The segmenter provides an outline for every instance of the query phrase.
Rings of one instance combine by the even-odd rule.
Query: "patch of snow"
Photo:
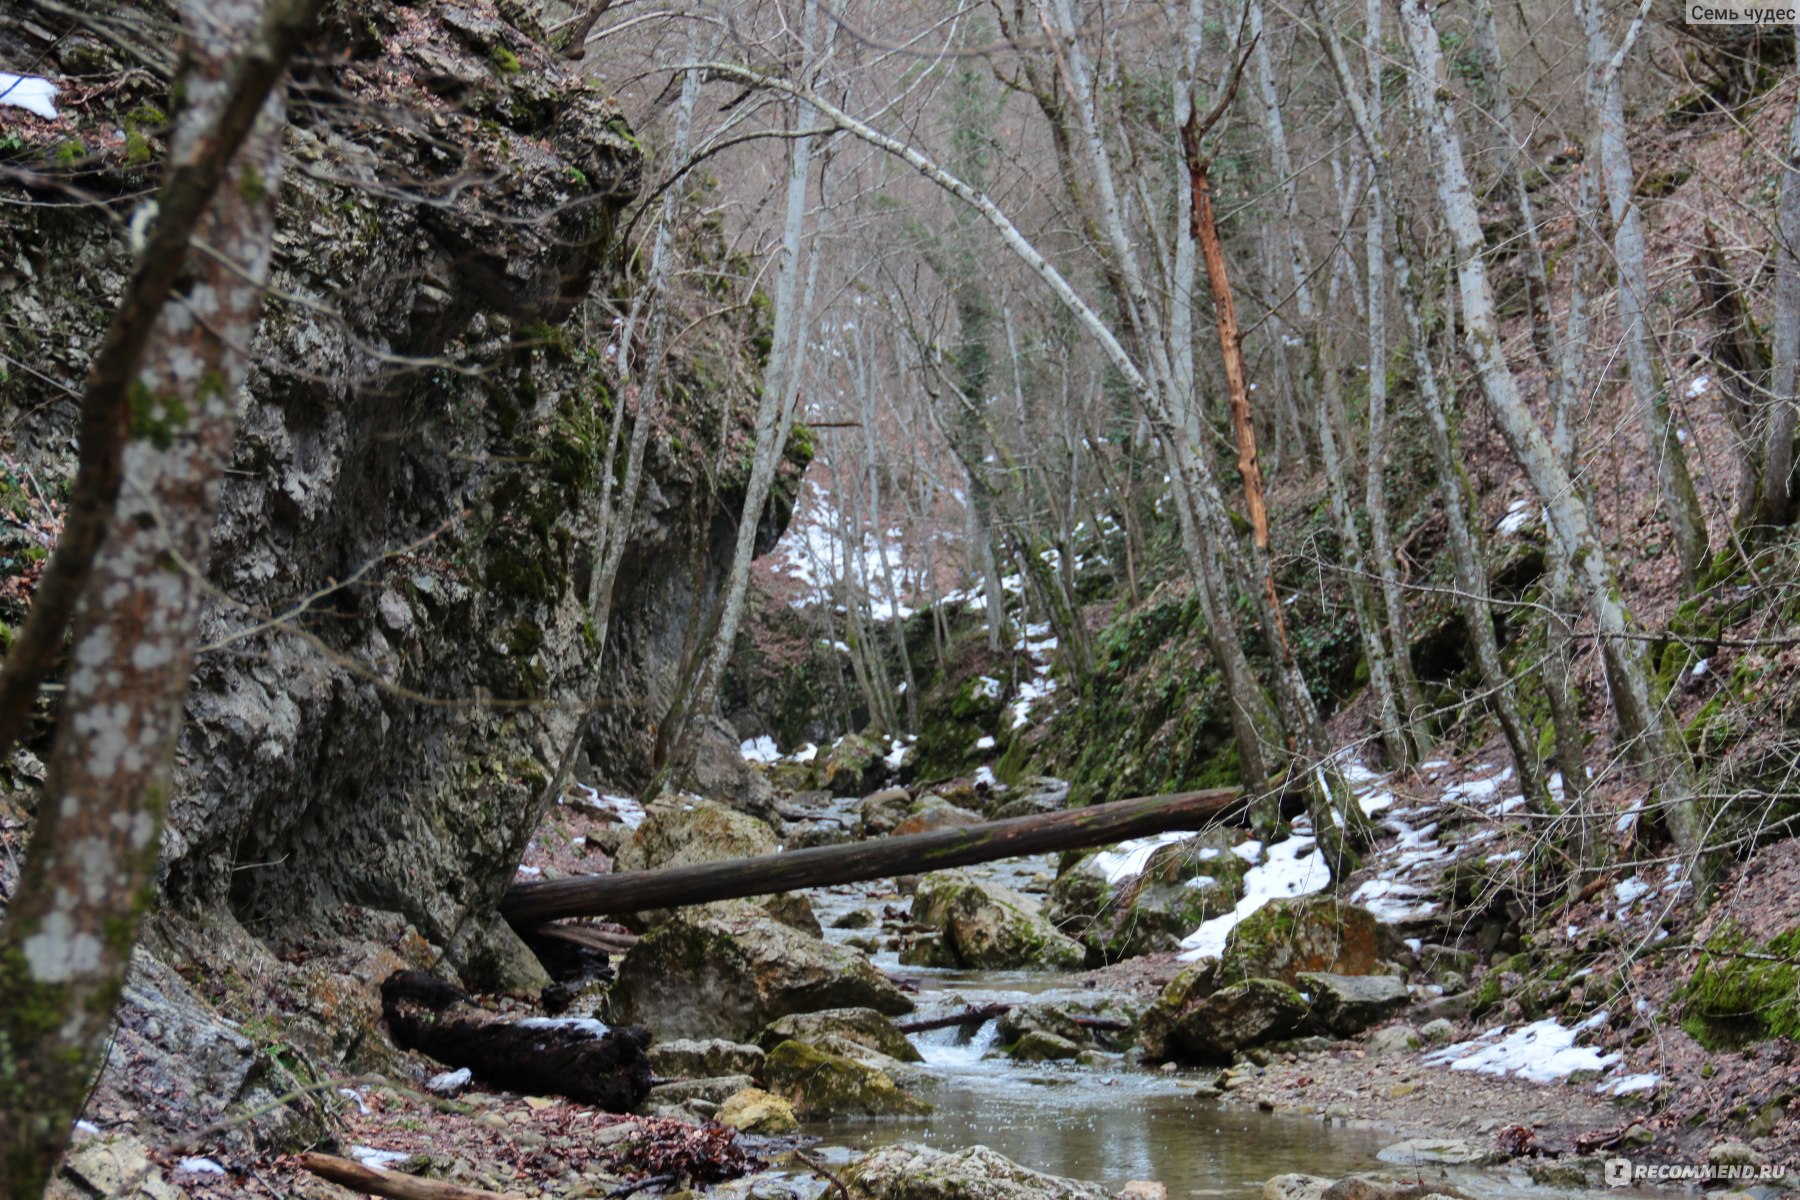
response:
[[[576,789],[583,794],[583,801],[587,806],[612,815],[627,829],[636,830],[641,824],[645,815],[644,807],[633,797],[614,794],[604,794],[592,787],[577,782]]]
[[[1517,499],[1510,504],[1506,513],[1497,524],[1496,532],[1503,536],[1516,536],[1530,523],[1534,516],[1529,500]]]
[[[414,1156],[407,1152],[385,1150],[363,1146],[352,1146],[350,1156],[364,1166],[376,1168],[386,1168],[409,1160]]]
[[[218,1175],[222,1176],[226,1174],[225,1168],[213,1159],[204,1157],[190,1157],[181,1157],[176,1166],[177,1171],[201,1174]]]
[[[1504,816],[1526,805],[1526,798],[1522,795],[1514,795],[1496,804],[1485,807],[1483,811],[1491,816]]]
[[[809,742],[804,744],[789,756],[788,761],[795,763],[805,763],[813,761],[818,755],[819,749],[816,744]]]
[[[1615,832],[1622,833],[1629,832],[1636,822],[1644,806],[1644,800],[1641,798],[1633,802],[1630,808],[1615,821]]]
[[[1191,832],[1170,831],[1164,833],[1128,840],[1095,855],[1091,864],[1102,873],[1109,884],[1116,884],[1142,872],[1154,852],[1163,846],[1181,842],[1196,836]]]
[[[100,1131],[99,1127],[91,1121],[84,1119],[80,1119],[75,1122],[73,1128],[78,1132],[88,1134],[98,1134]]]
[[[1434,915],[1440,906],[1438,902],[1427,899],[1432,893],[1429,889],[1388,878],[1374,878],[1362,883],[1351,896],[1351,901],[1366,908],[1380,921],[1386,924],[1397,924]]]
[[[472,1082],[472,1071],[466,1067],[451,1071],[442,1072],[431,1077],[425,1085],[427,1091],[439,1095],[453,1095]]]
[[[46,119],[55,120],[59,115],[54,104],[57,86],[46,79],[34,76],[23,76],[0,72],[0,105],[22,108]]]
[[[1709,668],[1709,658],[1702,658],[1696,662],[1691,671],[1691,675],[1695,678],[1703,677],[1707,672]]]
[[[1524,851],[1516,849],[1502,853],[1489,855],[1486,860],[1487,864],[1493,864],[1506,862],[1519,861],[1524,857]]]
[[[765,734],[742,742],[740,746],[741,755],[747,762],[768,764],[778,761],[781,757],[781,752],[773,739]]]
[[[1422,948],[1422,939],[1418,938],[1406,938],[1403,943],[1415,954],[1421,953]]]
[[[1653,887],[1636,876],[1633,876],[1614,885],[1613,891],[1617,904],[1622,908],[1626,908],[1651,891]]]
[[[883,756],[883,761],[890,771],[899,771],[904,764],[908,749],[907,744],[899,739],[890,739],[889,752]]]
[[[1550,1017],[1520,1027],[1509,1034],[1503,1025],[1472,1040],[1456,1044],[1428,1055],[1422,1060],[1431,1065],[1448,1065],[1450,1069],[1521,1078],[1538,1083],[1559,1082],[1578,1070],[1604,1071],[1622,1059],[1621,1055],[1575,1044],[1578,1035],[1604,1023],[1610,1015],[1604,1009],[1569,1029]]]
[[[1691,381],[1686,390],[1686,396],[1690,399],[1698,398],[1710,389],[1712,385],[1712,381],[1709,375],[1701,374]]]
[[[1603,1081],[1595,1086],[1595,1091],[1603,1095],[1618,1096],[1653,1089],[1661,1082],[1661,1075],[1654,1073],[1639,1073],[1625,1075]]]
[[[1248,863],[1255,864],[1262,858],[1264,849],[1263,843],[1255,839],[1250,839],[1231,848],[1233,853]]]
[[[994,737],[990,735],[983,735],[975,741],[974,748],[977,750],[990,750],[996,747],[996,741]]]
[[[1000,782],[989,766],[984,764],[977,769],[973,778],[974,784],[979,787],[984,786],[993,791],[1002,792],[1009,790],[1006,785]]]
[[[1265,862],[1248,870],[1243,879],[1245,893],[1232,912],[1208,920],[1181,942],[1181,959],[1189,961],[1222,955],[1230,933],[1240,922],[1274,899],[1305,895],[1322,890],[1331,882],[1331,871],[1324,854],[1317,847],[1315,839],[1307,837],[1291,837],[1267,847]]]
[[[998,699],[1002,691],[1002,685],[998,679],[984,675],[978,677],[977,685],[974,694],[977,698],[991,699]]]
[[[521,865],[517,869],[517,873],[522,876],[533,877],[541,875],[541,868],[535,866]]]
[[[371,1111],[360,1092],[356,1089],[345,1087],[340,1087],[337,1093],[351,1100],[357,1105],[360,1115],[366,1116],[371,1115]]]
[[[610,1027],[597,1019],[586,1017],[534,1017],[516,1021],[517,1027],[531,1029],[572,1029],[584,1032],[595,1038],[606,1036]]]

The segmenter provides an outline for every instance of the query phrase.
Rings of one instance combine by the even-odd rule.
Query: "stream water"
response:
[[[925,1117],[816,1121],[804,1130],[822,1139],[816,1152],[829,1164],[898,1141],[920,1142],[948,1152],[982,1144],[1034,1170],[1118,1186],[1134,1179],[1162,1182],[1173,1196],[1259,1197],[1264,1180],[1291,1171],[1336,1178],[1356,1171],[1389,1170],[1376,1155],[1398,1138],[1391,1130],[1274,1113],[1224,1102],[1199,1086],[1211,1073],[1144,1069],[1126,1055],[1104,1055],[1098,1063],[1017,1063],[994,1052],[999,1033],[992,1020],[976,1030],[948,1028],[911,1035],[929,1079],[901,1081],[934,1105]],[[1065,976],[1046,971],[961,971],[903,966],[891,948],[870,955],[876,966],[917,986],[918,1016],[929,1017],[1000,1002],[1050,1000],[1070,987]],[[910,901],[891,892],[891,883],[814,889],[808,895],[829,940],[844,941],[876,931],[832,928],[834,921],[853,909],[905,908]],[[1550,1194],[1522,1175],[1453,1168],[1445,1172],[1464,1193],[1480,1200],[1518,1200]],[[1041,891],[1055,873],[1055,860],[1047,855],[970,867],[968,873],[1025,893]],[[853,822],[855,801],[832,801],[827,819]]]
[[[975,1030],[948,1028],[911,1035],[934,1082],[916,1090],[935,1107],[928,1117],[817,1121],[804,1130],[823,1139],[819,1153],[830,1162],[898,1141],[920,1142],[949,1152],[981,1144],[1036,1170],[1118,1186],[1135,1179],[1161,1181],[1173,1196],[1256,1196],[1269,1176],[1294,1171],[1331,1176],[1378,1167],[1376,1154],[1392,1135],[1225,1105],[1196,1091],[1201,1074],[1147,1071],[1118,1054],[1098,1064],[1017,1064],[992,1052],[999,1033],[992,1021]],[[1039,971],[951,971],[902,966],[890,949],[873,956],[876,966],[917,983],[921,1018],[997,1002],[1050,999],[1067,986],[1061,975]],[[853,932],[829,928],[833,920],[850,909],[902,904],[865,885],[810,892],[814,908],[831,940],[846,940]],[[1028,858],[971,867],[970,872],[1021,891],[1055,870],[1051,858]]]

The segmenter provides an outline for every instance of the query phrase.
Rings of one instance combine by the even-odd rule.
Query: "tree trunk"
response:
[[[1783,527],[1794,517],[1794,451],[1797,421],[1800,416],[1800,101],[1795,104],[1781,185],[1778,227],[1772,254],[1775,282],[1769,412],[1762,462],[1760,520],[1765,525]],[[1796,22],[1794,44],[1800,62],[1800,22]]]
[[[1686,852],[1699,856],[1707,826],[1694,795],[1693,768],[1680,732],[1665,722],[1654,700],[1646,645],[1626,610],[1612,566],[1590,516],[1582,488],[1567,472],[1527,407],[1503,354],[1492,292],[1483,257],[1485,245],[1457,134],[1439,98],[1443,72],[1437,32],[1421,0],[1401,0],[1400,11],[1408,48],[1416,69],[1410,78],[1414,104],[1424,120],[1436,170],[1438,196],[1459,258],[1457,273],[1467,341],[1486,402],[1504,438],[1548,513],[1551,530],[1573,567],[1596,627],[1622,737],[1634,758],[1656,779],[1672,833]]]
[[[688,866],[577,877],[511,886],[500,903],[501,915],[521,929],[565,917],[629,913],[888,878],[1011,858],[1089,847],[1172,830],[1205,830],[1241,801],[1238,789],[1211,790],[1122,800],[1094,806],[921,833]]]
[[[134,314],[150,321],[140,363],[130,364],[133,436],[122,457],[125,486],[76,608],[73,645],[60,722],[27,859],[0,940],[0,1197],[37,1200],[63,1149],[99,1064],[143,914],[149,909],[171,764],[193,657],[220,481],[236,430],[238,401],[270,267],[285,105],[280,80],[317,10],[312,0],[278,0],[268,8],[233,6],[230,22],[201,4],[182,10],[187,36],[186,105],[172,136],[169,188],[192,179],[196,165],[216,154],[236,163],[208,162],[214,187],[201,196],[197,233],[216,253],[187,256],[185,296],[174,309]],[[221,135],[236,114],[242,121],[235,138]]]
[[[1693,589],[1709,554],[1707,530],[1670,407],[1651,322],[1647,250],[1641,213],[1634,197],[1635,176],[1628,146],[1622,66],[1644,22],[1640,12],[1615,52],[1609,48],[1601,0],[1577,0],[1588,42],[1588,99],[1597,152],[1589,160],[1599,164],[1614,226],[1614,254],[1618,271],[1618,310],[1634,401],[1647,452],[1653,464],[1660,501],[1670,525],[1685,583]]]

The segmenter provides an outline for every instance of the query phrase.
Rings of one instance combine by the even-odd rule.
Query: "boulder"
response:
[[[707,912],[684,913],[645,936],[623,958],[610,997],[614,1022],[645,1024],[662,1037],[750,1039],[769,1023],[791,1013],[860,1006],[891,1014],[911,1012],[914,1004],[858,951],[823,941],[747,911],[729,917]]]
[[[1171,980],[1143,1015],[1138,1032],[1138,1042],[1148,1060],[1158,1062],[1170,1059],[1173,1055],[1170,1039],[1175,1024],[1180,1016],[1218,988],[1218,960],[1204,959],[1192,966],[1184,969]]]
[[[859,814],[859,831],[864,837],[889,834],[898,823],[908,815],[912,805],[912,799],[905,788],[893,787],[877,791],[865,797],[861,803]]]
[[[1349,1037],[1385,1020],[1408,1002],[1409,993],[1404,981],[1389,975],[1345,975],[1323,972],[1302,972],[1299,977],[1300,987],[1311,996],[1314,1019],[1331,1033],[1341,1037]]]
[[[1346,975],[1370,975],[1380,971],[1385,937],[1375,916],[1368,910],[1328,894],[1273,900],[1238,924],[1231,933],[1221,963],[1221,979],[1268,978],[1296,987],[1302,972],[1329,972]]]
[[[1320,1200],[1324,1192],[1332,1183],[1331,1179],[1299,1173],[1290,1173],[1273,1177],[1264,1183],[1262,1191],[1263,1200]]]
[[[1370,1053],[1379,1054],[1405,1053],[1419,1048],[1423,1043],[1421,1032],[1407,1024],[1397,1024],[1377,1030],[1367,1039],[1366,1048]]]
[[[915,804],[909,814],[899,821],[890,832],[894,837],[978,824],[985,820],[982,816],[959,807],[935,795],[928,795]]]
[[[680,1106],[696,1100],[719,1104],[731,1096],[751,1087],[755,1081],[748,1075],[732,1075],[712,1078],[696,1078],[672,1081],[654,1085],[645,1104],[650,1107],[664,1109]]]
[[[825,1036],[835,1036],[903,1062],[923,1062],[922,1055],[888,1017],[870,1008],[839,1008],[788,1015],[772,1023],[759,1034],[758,1043],[765,1050],[771,1050],[783,1041],[792,1040],[816,1044]]]
[[[721,1105],[714,1117],[720,1124],[747,1133],[769,1136],[790,1133],[798,1129],[799,1122],[791,1105],[785,1100],[766,1091],[755,1088],[747,1088],[727,1098]]]
[[[916,1144],[900,1143],[880,1149],[846,1171],[845,1180],[858,1200],[1107,1200],[1107,1190],[1096,1184],[1043,1174],[1022,1166],[979,1144],[954,1154]]]
[[[1061,969],[1077,969],[1085,963],[1085,950],[1046,921],[1035,902],[1019,893],[957,872],[934,872],[921,879],[911,908],[914,923],[939,932],[942,943],[935,953],[948,955],[957,965],[970,968],[1051,967]],[[916,946],[902,952],[902,961],[912,965],[937,965],[922,958]]]
[[[1050,1003],[1033,1003],[1015,1006],[1000,1016],[997,1027],[1000,1041],[1007,1044],[1015,1043],[1032,1034],[1045,1034],[1074,1044],[1078,1049],[1091,1041],[1089,1031],[1079,1024],[1074,1013],[1061,1005]]]
[[[45,1194],[46,1200],[73,1200],[95,1196],[129,1200],[182,1200],[186,1193],[167,1182],[158,1166],[147,1157],[147,1147],[130,1135],[118,1134],[106,1137],[91,1137],[71,1147],[58,1177],[53,1180]]]
[[[791,1040],[778,1044],[765,1059],[764,1082],[767,1091],[788,1101],[801,1117],[825,1117],[848,1114],[869,1115],[915,1115],[930,1111],[929,1105],[902,1090],[885,1072],[805,1043]]]
[[[1437,1018],[1426,1023],[1417,1030],[1418,1035],[1424,1042],[1434,1045],[1446,1045],[1456,1040],[1457,1026],[1452,1022],[1443,1018]]]
[[[1431,1165],[1484,1165],[1501,1160],[1505,1157],[1492,1149],[1462,1139],[1446,1138],[1420,1138],[1405,1140],[1383,1148],[1377,1156],[1382,1162],[1404,1166]]]
[[[1145,1033],[1140,1035],[1147,1057],[1209,1063],[1228,1062],[1236,1051],[1264,1042],[1289,1036],[1303,1027],[1310,1006],[1294,988],[1276,979],[1251,979],[1224,988],[1169,1010],[1162,1010],[1162,998],[1145,1018]],[[1153,1035],[1151,1015],[1158,1016]]]
[[[723,719],[715,716],[702,722],[690,775],[691,785],[704,796],[723,798],[735,808],[767,818],[774,814],[774,788],[764,774],[745,760],[740,748],[741,739]]]
[[[819,768],[819,780],[822,786],[837,794],[854,795],[866,793],[879,783],[886,771],[882,749],[876,742],[857,734],[847,734],[827,751]]]
[[[621,849],[614,869],[622,871],[692,865],[775,853],[778,845],[773,829],[763,821],[708,800],[685,796],[650,806],[641,825]]]
[[[1022,793],[994,809],[990,815],[994,819],[1004,819],[1021,816],[1043,815],[1060,811],[1066,806],[1071,787],[1066,781],[1040,776],[1028,779],[1021,785]]]
[[[1322,1200],[1428,1200],[1432,1197],[1446,1197],[1450,1200],[1468,1200],[1463,1192],[1441,1180],[1426,1182],[1415,1173],[1399,1178],[1378,1174],[1355,1174],[1336,1181],[1323,1192]]]
[[[1075,1059],[1083,1053],[1084,1044],[1072,1039],[1041,1031],[1033,1030],[1023,1035],[1012,1047],[1008,1053],[1017,1062],[1036,1062]]]
[[[759,1075],[765,1055],[760,1046],[721,1039],[696,1040],[676,1039],[653,1044],[647,1052],[654,1074],[669,1079],[708,1078],[735,1075]]]
[[[1113,881],[1108,873],[1117,873],[1116,850],[1086,856],[1062,872],[1050,888],[1045,914],[1065,932],[1075,936],[1105,961],[1173,950],[1204,921],[1233,909],[1242,896],[1243,876],[1249,865],[1230,849],[1238,834],[1221,829],[1157,847],[1144,861],[1142,869]]]

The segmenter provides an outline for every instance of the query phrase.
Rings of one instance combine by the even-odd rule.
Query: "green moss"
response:
[[[503,74],[518,74],[522,69],[522,64],[517,56],[510,48],[503,44],[496,44],[490,53],[491,60],[496,69]]]
[[[134,380],[128,389],[128,402],[130,410],[130,433],[136,439],[149,442],[160,450],[166,450],[172,445],[177,435],[186,431],[192,416],[183,400],[176,394],[155,392],[140,380]]]
[[[246,160],[240,170],[237,183],[239,194],[246,204],[254,206],[261,204],[267,196],[268,190],[267,184],[260,170],[254,161]]]
[[[1726,920],[1713,934],[1697,959],[1692,973],[1677,994],[1683,1028],[1709,1049],[1731,1049],[1772,1038],[1800,1038],[1800,927],[1779,935],[1759,945],[1749,938],[1735,921]]]

